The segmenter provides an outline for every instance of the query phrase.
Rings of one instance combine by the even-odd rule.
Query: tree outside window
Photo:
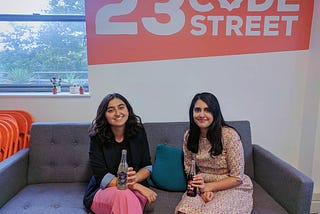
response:
[[[88,78],[85,25],[84,4],[84,0],[48,0],[39,11],[31,6],[30,10],[34,9],[36,13],[20,12],[14,9],[13,1],[0,0],[0,91],[51,91],[51,85],[50,78],[62,78],[62,86],[66,86],[64,90],[68,90],[69,86],[76,85],[81,85],[88,88]],[[20,4],[33,5],[35,5],[33,1],[23,1],[19,0]],[[21,9],[21,5],[17,4]],[[45,1],[41,0],[42,4]]]

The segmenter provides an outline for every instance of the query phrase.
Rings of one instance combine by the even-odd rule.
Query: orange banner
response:
[[[88,59],[88,65],[157,60],[162,60],[199,57],[285,51],[309,49],[309,45],[313,10],[314,0],[143,0],[85,0],[86,16]]]

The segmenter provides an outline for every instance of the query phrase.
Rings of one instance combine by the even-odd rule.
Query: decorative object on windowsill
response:
[[[51,84],[52,83],[53,87],[52,91],[54,92],[55,91],[57,92],[53,94],[55,94],[59,92],[61,92],[61,86],[62,80],[60,77],[59,79],[55,77],[52,77],[50,80]]]
[[[52,91],[53,94],[57,94],[58,91],[56,86],[53,86]]]
[[[82,86],[79,87],[79,92],[80,94],[84,94],[84,87]]]
[[[74,86],[70,86],[69,90],[70,88],[70,93],[73,94],[79,94],[80,92],[80,87],[76,85],[72,85]]]

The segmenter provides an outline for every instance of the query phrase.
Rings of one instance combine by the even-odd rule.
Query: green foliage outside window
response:
[[[18,88],[20,84],[27,84],[34,85],[39,84],[46,85],[51,85],[50,80],[53,77],[61,78],[64,85],[77,84],[88,85],[86,41],[84,14],[84,0],[48,0],[48,7],[38,16],[53,15],[60,20],[56,21],[34,20],[24,20],[20,18],[17,20],[5,21],[0,19],[0,84],[16,84]],[[83,19],[72,21],[63,19],[69,15],[76,15]],[[33,14],[32,18],[36,16],[38,14]],[[58,18],[61,14],[62,18]]]

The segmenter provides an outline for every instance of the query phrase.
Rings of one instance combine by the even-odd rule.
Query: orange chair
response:
[[[9,145],[8,147],[10,140],[10,133],[6,125],[2,123],[0,123],[0,132],[2,137],[1,138],[2,140],[0,146],[0,162],[8,157],[9,149]]]
[[[11,110],[14,111],[19,112],[25,116],[28,122],[28,124],[31,130],[31,126],[34,121],[34,119],[32,115],[28,112],[24,110]]]
[[[19,142],[20,148],[18,149],[26,148],[29,146],[28,143],[28,124],[27,120],[24,115],[18,112],[7,110],[0,110],[0,113],[4,113],[9,114],[15,118],[17,122],[19,129]]]
[[[30,113],[24,110],[0,110],[0,113],[3,113],[10,114],[16,118],[20,131],[20,141],[24,142],[23,143],[22,149],[23,148],[29,147],[30,143],[30,136],[31,126],[34,121],[34,119]]]
[[[32,114],[25,110],[19,110],[13,109],[11,110],[0,110],[0,113],[7,113],[14,112],[18,112],[24,115],[28,122],[28,125],[30,128],[31,131],[31,126],[34,121],[34,119],[32,115]]]
[[[8,131],[9,135],[9,138],[7,144],[5,145],[6,151],[6,156],[3,158],[6,158],[10,156],[12,154],[14,145],[13,144],[13,127],[6,121],[2,120],[0,123],[6,127]]]
[[[2,149],[1,151],[3,141],[5,140],[1,138],[4,138],[2,137],[2,133],[0,130],[0,162],[2,159],[2,152],[1,154]]]
[[[5,148],[5,144],[7,144],[8,139],[6,137],[7,134],[5,129],[4,131],[1,123],[0,125],[0,163],[3,160],[4,156],[5,149],[3,148]]]
[[[22,110],[11,110],[14,111],[18,112],[24,115],[27,120],[28,124],[28,128],[27,143],[27,147],[29,147],[30,143],[30,135],[32,123],[34,122],[34,118],[33,117],[28,111]]]
[[[9,114],[0,114],[0,122],[4,123],[5,121],[10,126],[9,129],[12,133],[12,142],[9,143],[12,143],[12,146],[10,146],[10,150],[9,151],[8,156],[10,156],[17,152],[19,149],[20,148],[19,143],[19,128],[17,122],[15,118]]]

